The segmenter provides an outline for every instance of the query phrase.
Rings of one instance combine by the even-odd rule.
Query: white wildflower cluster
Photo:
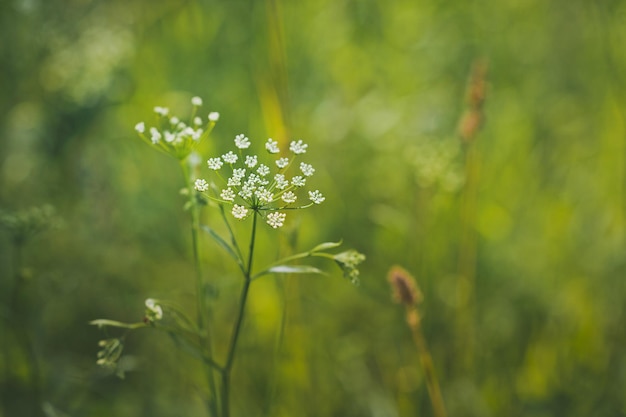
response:
[[[306,208],[323,202],[325,198],[319,190],[301,191],[315,171],[312,165],[304,162],[296,162],[297,158],[306,153],[308,146],[302,140],[292,141],[289,146],[289,155],[281,157],[278,142],[270,138],[265,142],[265,149],[271,158],[269,162],[263,163],[258,155],[248,153],[251,143],[250,139],[243,134],[238,134],[234,140],[236,151],[229,151],[221,156],[208,159],[207,165],[222,185],[211,187],[205,179],[196,180],[195,189],[221,204],[231,205],[231,214],[237,219],[243,220],[253,212],[259,213],[272,228],[283,227],[287,216],[285,210]],[[296,172],[288,176],[291,167]],[[295,204],[299,201],[305,201],[300,205]]]
[[[153,108],[157,118],[156,126],[147,128],[145,122],[140,122],[136,124],[135,129],[142,139],[150,143],[161,151],[181,160],[185,158],[207,137],[219,118],[219,113],[215,112],[210,112],[205,119],[197,115],[199,109],[203,103],[201,97],[194,97],[191,99],[192,109],[191,121],[189,125],[175,116],[171,116],[169,108],[158,106]]]

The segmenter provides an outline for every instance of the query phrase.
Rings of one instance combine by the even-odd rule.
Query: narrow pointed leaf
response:
[[[217,232],[208,226],[204,225],[201,225],[201,229],[208,233],[231,257],[239,264],[240,260],[238,256],[232,246],[225,241]]]
[[[342,241],[338,241],[340,242],[325,242],[320,244],[313,248],[310,252],[318,252],[338,247],[342,245]]]
[[[324,272],[319,269],[312,266],[306,265],[292,265],[294,266],[286,265],[279,265],[270,268],[266,271],[269,273],[285,273],[289,274],[293,273],[298,274],[324,274]]]
[[[255,275],[252,279],[256,279],[262,276],[270,274],[326,274],[318,268],[306,265],[296,265],[292,266],[288,265],[278,265],[269,268]]]
[[[105,326],[115,327],[122,328],[131,329],[135,329],[143,327],[146,327],[146,324],[142,322],[132,323],[125,323],[113,320],[103,319],[96,319],[98,320],[93,320],[88,323],[91,325],[95,325],[101,328]]]

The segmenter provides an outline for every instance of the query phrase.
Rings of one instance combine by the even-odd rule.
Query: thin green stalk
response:
[[[253,217],[253,221],[248,260],[245,270],[243,287],[240,295],[239,308],[232,334],[228,352],[222,375],[222,417],[229,417],[230,376],[235,356],[236,349],[241,329],[251,281],[251,274],[254,256],[254,252],[256,236],[256,230],[258,213],[254,210]]]
[[[201,351],[204,347],[209,362],[213,361],[212,337],[210,335],[210,326],[206,326],[211,312],[206,304],[206,298],[204,294],[204,285],[199,250],[200,213],[198,204],[194,197],[194,190],[191,175],[186,165],[186,161],[182,160],[181,166],[188,188],[189,197],[192,204],[190,208],[192,224],[191,228],[192,236],[192,246],[196,276],[197,315],[199,343]],[[211,399],[209,402],[209,408],[212,415],[217,416],[218,412],[216,403],[217,399],[217,392],[213,369],[204,362],[205,370],[211,395]],[[203,347],[203,336],[205,337],[205,342]]]

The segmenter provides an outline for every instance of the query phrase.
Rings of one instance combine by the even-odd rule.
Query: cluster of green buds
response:
[[[143,140],[150,144],[158,150],[179,160],[185,159],[189,154],[195,150],[202,141],[208,137],[219,118],[219,113],[211,111],[205,119],[197,115],[203,103],[201,98],[196,96],[191,99],[192,108],[191,123],[186,123],[175,116],[170,116],[170,112],[168,108],[158,106],[153,108],[156,116],[156,126],[147,128],[145,122],[140,122],[136,124],[135,129]]]
[[[261,162],[259,156],[247,152],[252,143],[247,136],[240,134],[235,137],[234,141],[237,151],[230,151],[220,157],[209,158],[207,162],[208,168],[214,172],[215,176],[210,182],[202,178],[195,180],[195,189],[212,201],[231,206],[230,212],[236,219],[243,220],[252,212],[259,213],[272,228],[283,227],[286,217],[285,211],[290,210],[307,208],[323,202],[325,198],[319,190],[303,191],[309,178],[314,174],[315,170],[311,164],[297,160],[300,156],[306,153],[308,146],[302,140],[292,141],[289,146],[289,156],[280,156],[278,142],[270,138],[264,144],[270,161]],[[296,174],[288,177],[289,170],[295,166]],[[296,201],[306,200],[305,204],[296,204]]]

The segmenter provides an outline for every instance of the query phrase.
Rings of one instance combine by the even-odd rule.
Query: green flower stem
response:
[[[197,313],[199,341],[201,351],[204,347],[208,361],[213,362],[211,329],[207,324],[211,312],[206,304],[206,298],[204,292],[204,285],[199,250],[199,240],[200,218],[199,206],[194,194],[193,180],[188,168],[186,158],[180,161],[183,172],[188,188],[188,192],[191,205],[190,209],[192,224],[192,245],[196,276]],[[217,416],[217,393],[213,369],[207,366],[206,371],[208,383],[212,398],[209,402],[209,407],[213,415]],[[206,339],[203,347],[202,339],[204,335]]]
[[[239,308],[236,319],[226,360],[222,374],[222,417],[229,417],[230,374],[234,362],[237,344],[240,334],[251,281],[251,273],[253,264],[257,222],[258,213],[254,210],[253,215],[253,221],[248,260],[244,273],[244,281],[240,297]]]

